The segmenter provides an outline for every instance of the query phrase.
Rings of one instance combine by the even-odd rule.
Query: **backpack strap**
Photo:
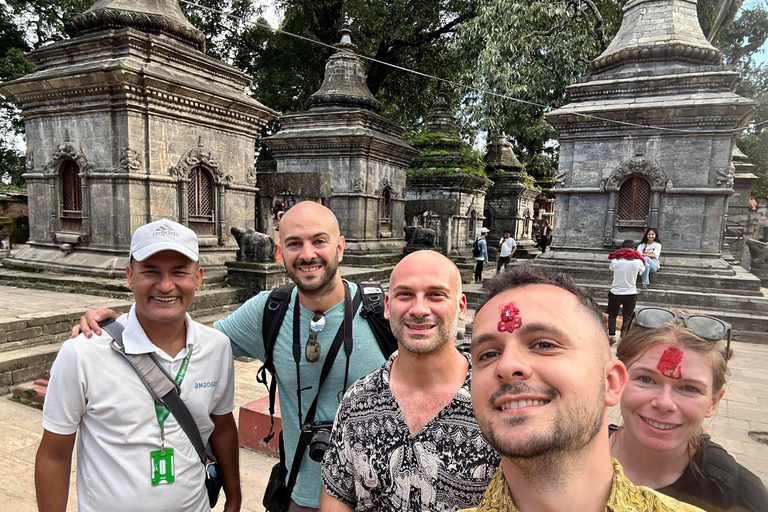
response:
[[[340,327],[329,350],[322,368],[318,383],[317,392],[304,420],[307,424],[313,422],[318,404],[320,391],[333,366],[341,346],[347,344],[347,339],[349,339],[351,353],[352,327],[356,307],[352,304],[359,304],[359,298],[355,301],[350,297],[349,288],[346,282],[344,283],[345,293],[345,320]],[[287,496],[291,496],[297,478],[303,457],[307,446],[300,434],[290,473],[286,483]],[[350,353],[347,353],[347,370],[348,372],[349,358]],[[280,459],[283,460],[282,454]]]
[[[277,386],[273,361],[273,353],[277,337],[288,307],[294,284],[288,284],[270,291],[263,313],[262,334],[265,352],[265,358],[263,364],[257,372],[256,381],[263,384],[267,387],[269,395],[270,431],[263,441],[268,444],[274,436],[274,417]],[[267,384],[267,371],[272,375],[271,383]]]
[[[388,359],[390,355],[396,351],[398,346],[397,340],[392,333],[389,322],[384,316],[384,298],[385,294],[380,284],[372,282],[363,282],[358,285],[359,291],[362,290],[362,307],[360,311],[360,316],[368,321],[370,327],[384,357]]]

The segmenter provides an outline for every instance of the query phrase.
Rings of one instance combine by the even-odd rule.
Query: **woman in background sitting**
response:
[[[649,277],[650,273],[659,271],[660,265],[661,241],[658,232],[655,228],[649,228],[646,231],[637,249],[643,255],[645,262],[645,270],[642,274],[642,284],[643,288],[649,287]]]
[[[716,318],[702,315],[683,315],[663,308],[644,308],[637,310],[630,328],[617,347],[617,356],[628,369],[629,379],[621,400],[621,411],[624,424],[611,435],[611,453],[621,463],[628,478],[637,485],[646,486],[707,511],[768,511],[768,492],[758,477],[741,465],[719,445],[711,441],[702,428],[703,420],[713,416],[724,393],[730,353],[730,325]]]

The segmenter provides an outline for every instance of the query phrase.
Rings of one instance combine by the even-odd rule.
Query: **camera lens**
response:
[[[317,462],[321,462],[325,452],[329,446],[330,434],[329,430],[322,429],[315,432],[309,447],[309,455],[311,459]]]

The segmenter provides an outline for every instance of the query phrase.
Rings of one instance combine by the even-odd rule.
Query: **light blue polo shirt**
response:
[[[298,410],[296,365],[292,354],[293,334],[293,315],[297,292],[295,287],[274,347],[273,358],[278,386],[284,441],[286,450],[286,463],[289,474],[300,434]],[[234,355],[253,357],[263,361],[265,353],[262,331],[263,313],[269,293],[265,291],[250,299],[227,318],[215,322],[214,327],[230,338]],[[300,371],[302,388],[313,387],[302,394],[302,418],[304,418],[316,394],[320,375],[326,356],[342,323],[344,314],[344,300],[325,311],[326,325],[317,338],[321,346],[321,358],[318,362],[308,363],[303,355],[309,333],[309,325],[313,312],[301,307],[300,333],[301,347]],[[385,359],[367,321],[359,316],[359,308],[353,322],[353,349],[350,359],[348,386],[382,365]],[[342,395],[346,362],[346,355],[342,346],[339,351],[333,367],[321,389],[314,421],[333,421]],[[291,498],[299,505],[318,509],[321,486],[321,464],[310,459],[306,450]],[[356,283],[348,283],[353,298],[357,291]]]

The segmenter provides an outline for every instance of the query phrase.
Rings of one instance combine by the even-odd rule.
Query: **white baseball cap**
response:
[[[197,236],[194,231],[176,222],[166,219],[162,219],[142,226],[134,232],[131,242],[130,255],[138,261],[142,261],[161,251],[170,250],[180,253],[193,261],[198,261],[199,246]]]
[[[488,228],[484,227],[482,227],[481,230],[481,234],[489,233],[491,231]]]

